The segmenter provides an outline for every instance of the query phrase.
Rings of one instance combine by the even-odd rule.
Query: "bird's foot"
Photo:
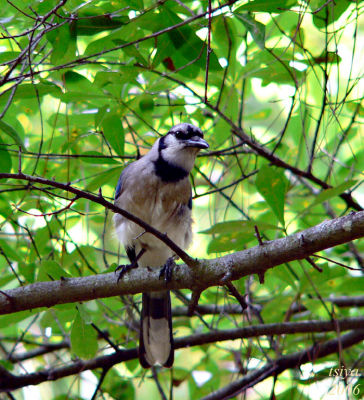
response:
[[[124,274],[130,270],[138,267],[138,262],[141,257],[146,251],[143,247],[135,257],[135,252],[134,248],[129,248],[128,250],[127,248],[127,253],[130,260],[132,260],[131,264],[121,265],[120,265],[115,269],[115,273],[119,270],[120,270],[117,282],[118,283],[121,278],[122,278]]]
[[[132,264],[120,265],[116,268],[114,272],[116,273],[120,270],[118,277],[117,282],[118,283],[120,279],[124,276],[125,273],[132,269],[137,267],[138,265],[134,263],[130,263]]]
[[[175,264],[173,257],[170,257],[160,271],[159,278],[160,280],[163,276],[166,283],[170,282],[172,278],[173,266],[174,268]]]

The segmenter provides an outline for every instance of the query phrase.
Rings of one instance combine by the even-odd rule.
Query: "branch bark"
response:
[[[286,262],[305,258],[317,252],[364,236],[364,211],[322,222],[318,225],[287,237],[267,242],[261,245],[211,260],[195,260],[195,264],[192,268],[186,265],[179,265],[174,269],[172,279],[167,285],[168,289],[179,289],[186,288],[196,291],[223,284],[225,276],[230,280],[236,280],[251,274],[262,274],[267,270]],[[91,300],[98,298],[129,294],[134,294],[149,291],[160,291],[166,289],[166,282],[159,279],[159,271],[154,269],[139,268],[129,271],[117,284],[117,278],[114,273],[110,273],[78,278],[64,278],[58,281],[40,282],[9,290],[0,292],[0,314],[5,314],[42,307],[51,307],[57,304]]]

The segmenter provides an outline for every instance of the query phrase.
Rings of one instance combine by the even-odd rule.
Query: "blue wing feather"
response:
[[[126,169],[124,169],[121,174],[118,181],[115,191],[115,201],[120,195],[122,190],[123,178],[123,174],[125,170]]]
[[[192,195],[189,199],[188,204],[187,204],[189,209],[192,210]]]

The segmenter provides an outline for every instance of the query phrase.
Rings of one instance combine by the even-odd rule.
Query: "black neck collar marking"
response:
[[[158,153],[158,159],[154,162],[155,172],[158,177],[164,182],[169,183],[175,183],[185,178],[190,174],[183,168],[172,163],[164,159],[162,154],[162,150],[166,148],[164,141],[164,137],[162,137],[159,142]]]

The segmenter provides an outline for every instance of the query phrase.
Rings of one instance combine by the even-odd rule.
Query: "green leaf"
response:
[[[84,163],[93,164],[118,164],[118,161],[112,158],[108,158],[103,154],[99,152],[95,151],[87,151],[81,154],[83,155],[92,157],[81,157],[81,159]]]
[[[128,0],[127,4],[133,9],[140,10],[142,10],[144,7],[144,1],[142,0]]]
[[[121,120],[119,116],[115,114],[113,114],[105,117],[102,122],[102,126],[104,135],[107,140],[112,147],[118,155],[123,156],[124,154],[124,149],[125,135]]]
[[[232,221],[225,221],[214,225],[207,229],[198,233],[207,234],[216,234],[236,232],[242,232],[254,234],[255,231],[254,228],[256,225],[260,230],[275,229],[281,229],[277,227],[277,226],[263,222],[250,220],[251,221],[242,221],[236,220]]]
[[[51,56],[51,63],[55,65],[59,63],[64,63],[71,60],[75,58],[76,54],[77,47],[76,42],[76,37],[74,33],[74,24],[66,24],[47,33],[47,37],[52,45],[53,49]]]
[[[66,93],[62,93],[59,97],[62,101],[66,103],[73,102],[77,102],[84,101],[89,102],[97,99],[99,105],[101,100],[110,101],[105,94],[100,90],[98,86],[89,81],[86,77],[81,74],[71,71],[67,71],[63,76],[64,81],[66,89]]]
[[[230,234],[222,234],[216,237],[209,242],[207,250],[207,254],[225,252],[233,250],[242,250],[245,248],[245,244],[255,239],[254,232],[248,232],[250,233],[242,232],[233,232]]]
[[[257,45],[262,49],[264,49],[265,45],[265,25],[255,20],[252,16],[247,13],[242,13],[244,14],[236,14],[238,18],[239,18],[246,28],[249,31]]]
[[[98,349],[97,336],[96,331],[92,328],[90,324],[86,323],[82,318],[78,310],[77,311],[72,325],[70,338],[71,340],[71,351],[80,358],[89,359],[95,356]]]
[[[4,51],[0,53],[0,63],[7,63],[5,62],[11,61],[15,59],[19,56],[20,52],[12,51]]]
[[[317,63],[339,63],[342,59],[337,52],[329,51],[327,52],[325,51],[316,57],[313,57],[313,61]]]
[[[92,320],[90,315],[86,308],[83,304],[79,304],[77,305],[77,309],[79,312],[81,317],[85,324],[91,324]]]
[[[26,263],[22,261],[22,262],[19,263],[19,270],[24,277],[28,283],[34,283],[35,279],[35,274],[36,268],[37,268],[35,263]]]
[[[187,74],[194,69],[206,69],[206,54],[204,41],[199,38],[191,26],[183,26],[181,27],[170,31],[166,34],[176,51],[172,51],[169,53],[169,57],[173,62],[175,69],[184,68],[179,72],[182,74]],[[171,25],[177,24],[183,21],[180,17],[169,8],[168,4],[164,4],[161,11],[161,18],[163,19]],[[209,71],[221,71],[222,69],[216,55],[212,49],[210,54],[209,63]],[[187,64],[193,62],[192,65],[186,66]],[[165,36],[164,34],[161,39]]]
[[[92,129],[95,127],[93,118],[92,114],[79,114],[77,113],[69,115],[60,113],[55,113],[50,116],[47,122],[52,126],[62,127],[66,127],[70,129],[70,131],[75,132],[79,132],[81,128]]]
[[[234,13],[242,11],[260,12],[275,13],[281,13],[289,9],[298,3],[297,0],[279,0],[281,1],[273,0],[253,0],[237,8]]]
[[[266,165],[265,165],[263,165],[258,173],[256,180],[256,185],[259,192],[263,197],[269,205],[276,216],[281,223],[283,227],[285,226],[284,217],[284,209],[285,195],[288,188],[288,181],[284,174],[284,170]]]
[[[93,84],[83,75],[75,72],[73,71],[67,71],[64,75],[64,79],[65,85],[68,90],[83,92],[86,91],[87,93],[91,92],[95,92],[95,88]]]
[[[108,85],[119,85],[125,83],[130,83],[134,81],[137,76],[139,72],[139,68],[134,66],[130,67],[124,66],[120,68],[122,72],[107,72],[101,71],[96,74],[94,82],[96,85],[102,88]]]
[[[7,241],[3,240],[0,240],[0,247],[11,261],[15,261],[20,262],[22,261],[22,258],[18,251],[14,250],[13,247],[8,244]]]
[[[135,390],[133,385],[130,380],[125,380],[125,377],[121,376],[115,367],[108,372],[103,383],[103,392],[107,393],[112,397],[109,397],[113,399],[124,400],[135,399]]]
[[[113,30],[119,28],[128,22],[129,22],[129,18],[127,16],[115,17],[111,15],[100,15],[80,14],[81,18],[77,20],[76,24],[77,30],[77,34],[85,36],[93,35],[97,33],[109,30]]]
[[[39,281],[54,280],[58,280],[62,278],[70,277],[70,275],[55,261],[49,260],[45,260],[41,262],[40,266],[37,280]]]
[[[109,168],[105,171],[101,173],[87,184],[86,189],[90,191],[93,191],[97,190],[101,187],[106,183],[112,185],[115,187],[121,172],[121,168],[120,166],[112,168]]]
[[[38,97],[37,96],[41,97],[48,94],[53,95],[57,95],[61,94],[61,89],[53,83],[45,82],[44,83],[32,84],[22,84],[17,87],[16,94],[16,100],[26,99],[30,99]]]
[[[154,101],[152,96],[147,95],[142,97],[139,102],[139,107],[142,112],[152,112],[154,108]]]
[[[277,396],[276,395],[276,400],[309,400],[313,398],[311,397],[309,397],[295,387],[293,387],[281,393]]]
[[[12,166],[12,162],[11,157],[7,149],[7,146],[3,145],[0,139],[0,172],[3,173],[9,173],[11,170]]]
[[[320,204],[330,199],[339,195],[351,187],[354,186],[357,181],[355,180],[349,180],[345,182],[344,182],[336,187],[324,190],[316,197],[314,201],[309,207],[312,207],[318,204]]]
[[[12,139],[14,140],[14,141],[17,145],[22,147],[22,149],[26,149],[22,140],[19,136],[15,129],[10,125],[2,120],[0,120],[0,130],[4,132],[6,134]]]
[[[303,305],[310,311],[312,315],[319,318],[319,319],[323,319],[328,317],[328,313],[323,303],[318,299],[306,299],[303,301]]]
[[[262,85],[266,86],[273,82],[280,84],[286,83],[292,85],[300,84],[303,76],[303,72],[295,69],[291,67],[288,63],[284,62],[275,62],[266,67],[262,67],[259,69],[252,72],[251,75],[258,78],[262,79]]]
[[[5,196],[0,195],[0,213],[5,219],[9,217],[8,216],[12,214],[12,208],[9,203],[8,198]],[[5,180],[2,181],[5,182]],[[4,243],[3,241],[2,243]]]
[[[149,65],[146,59],[143,55],[141,51],[140,51],[134,46],[127,46],[122,49],[122,51],[132,60],[134,59],[133,58],[139,63],[144,66],[145,66]],[[113,41],[115,45],[121,45],[127,43],[125,40],[119,39],[114,39]]]
[[[340,17],[346,10],[350,5],[352,1],[346,0],[341,0],[337,2],[332,2],[328,3],[324,0],[314,0],[310,2],[310,7],[313,12],[313,21],[315,25],[319,28],[323,28],[338,20]]]
[[[39,313],[39,309],[35,310],[30,310],[18,312],[12,314],[6,315],[1,315],[0,318],[0,327],[4,328],[7,327],[11,327],[11,326],[32,316],[35,314]]]

